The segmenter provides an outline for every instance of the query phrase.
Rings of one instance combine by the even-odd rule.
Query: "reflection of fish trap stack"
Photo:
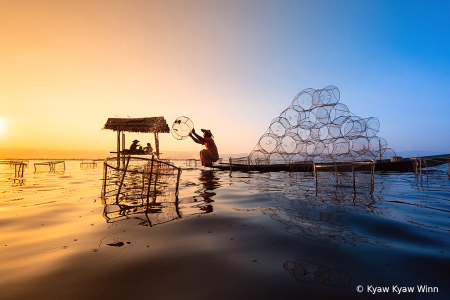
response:
[[[319,184],[324,185],[333,185],[345,187],[346,186],[352,186],[354,189],[358,186],[370,186],[373,191],[375,166],[375,162],[350,162],[348,163],[334,163],[314,164],[313,167],[315,179],[315,185],[317,190]]]
[[[64,172],[65,170],[65,162],[63,161],[47,161],[49,162],[35,163],[34,162],[35,173],[41,173],[45,172],[52,173],[57,173]]]
[[[24,169],[28,166],[28,161],[22,160],[4,160],[0,161],[0,176],[3,177],[11,177],[14,172],[14,178],[22,178],[24,173]]]
[[[181,169],[170,163],[155,159],[153,156],[149,159],[145,158],[128,156],[123,164],[117,165],[117,158],[109,158],[104,161],[104,172],[102,192],[102,202],[105,206],[104,211],[104,217],[108,220],[128,218],[128,215],[141,213],[145,215],[150,225],[169,221],[179,217],[178,206],[178,189],[181,172]]]

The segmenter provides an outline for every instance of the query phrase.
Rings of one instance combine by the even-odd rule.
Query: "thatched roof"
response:
[[[116,131],[134,132],[149,133],[169,133],[170,129],[164,117],[150,117],[146,118],[109,118],[103,128],[106,129]]]

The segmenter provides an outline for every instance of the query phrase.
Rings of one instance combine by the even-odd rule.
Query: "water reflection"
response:
[[[356,191],[352,186],[322,185],[320,190],[315,189],[313,176],[307,175],[294,178],[278,173],[254,174],[254,179],[248,182],[249,189],[264,193],[269,197],[276,200],[276,205],[266,206],[257,209],[268,215],[274,220],[281,223],[285,231],[302,237],[311,241],[334,245],[349,245],[354,246],[358,243],[364,243],[379,244],[375,240],[360,234],[346,222],[346,217],[354,215],[383,214],[382,210],[376,206],[377,201],[381,201],[381,196],[372,194],[370,185],[365,189],[361,185]]]
[[[218,171],[210,170],[200,170],[199,183],[187,182],[183,184],[186,187],[199,187],[195,192],[193,197],[186,197],[179,199],[176,189],[176,176],[162,172],[152,177],[149,192],[146,191],[149,182],[142,180],[142,175],[138,173],[127,176],[123,179],[123,174],[119,171],[109,168],[104,173],[103,185],[101,199],[104,206],[103,217],[109,222],[113,222],[132,218],[138,219],[139,225],[146,226],[152,226],[168,222],[182,217],[188,215],[210,213],[214,211],[212,203],[214,202],[215,190],[220,187]],[[119,191],[118,186],[123,186]]]
[[[214,202],[213,197],[217,194],[213,191],[220,187],[218,172],[220,171],[210,170],[205,170],[201,169],[200,172],[200,176],[198,179],[200,183],[201,188],[194,192],[200,195],[198,196],[194,196],[194,202],[198,202],[201,201],[201,203],[195,206],[200,209],[204,213],[208,213],[213,212],[213,205],[210,203]],[[201,200],[197,199],[201,197]]]
[[[292,261],[288,261],[284,263],[284,267],[287,271],[293,275],[296,280],[312,285],[322,284],[330,287],[344,289],[350,287],[351,282],[352,278],[350,274],[342,269],[332,268],[325,266],[313,261],[304,259],[297,259]]]
[[[213,191],[216,189],[220,187],[219,178],[217,175],[217,171],[209,170],[201,170],[200,177],[198,178],[203,188],[204,189],[200,195],[201,196],[203,197],[205,202],[210,203],[215,201],[211,198],[217,194]]]

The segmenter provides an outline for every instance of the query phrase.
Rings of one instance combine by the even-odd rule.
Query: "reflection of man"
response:
[[[201,150],[200,153],[200,157],[202,166],[212,166],[212,163],[218,161],[219,157],[218,151],[214,141],[213,138],[212,134],[210,130],[201,129],[204,134],[204,136],[202,137],[195,133],[195,129],[192,129],[191,133],[189,135],[194,141],[195,142],[199,144],[205,145],[206,149]]]
[[[215,176],[216,172],[215,171],[207,170],[201,170],[201,176],[199,177],[199,181],[200,181],[203,187],[204,191],[199,195],[203,197],[203,198],[206,203],[211,203],[215,201],[211,198],[217,194],[212,190],[219,188],[220,186],[219,182],[219,178]],[[203,206],[199,208],[205,213],[208,213],[213,211],[213,206],[210,204]]]
[[[204,199],[206,203],[210,203],[215,201],[211,198],[216,195],[216,193],[212,191],[220,186],[218,179],[220,178],[216,177],[215,178],[215,173],[214,171],[206,170],[201,170],[201,175],[199,179],[202,184],[204,189],[203,193],[200,194]]]

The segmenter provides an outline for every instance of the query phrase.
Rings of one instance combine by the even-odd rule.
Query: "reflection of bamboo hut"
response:
[[[159,149],[159,140],[158,133],[169,133],[170,129],[164,117],[148,117],[146,118],[109,118],[103,128],[103,129],[112,130],[117,132],[117,158],[120,159],[120,155],[125,149],[125,132],[144,133],[154,133],[155,143],[155,153],[158,158],[160,154]]]

